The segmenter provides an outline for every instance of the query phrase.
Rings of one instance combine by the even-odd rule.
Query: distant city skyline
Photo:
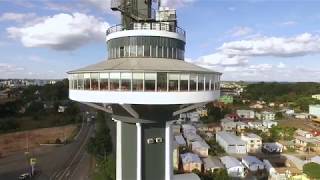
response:
[[[191,62],[223,73],[222,80],[239,81],[311,81],[320,82],[320,29],[319,25],[320,19],[320,13],[318,9],[320,2],[312,1],[287,1],[243,0],[239,1],[231,0],[222,1],[212,0],[167,0],[162,3],[178,9],[179,26],[187,30],[186,60]],[[119,15],[109,9],[110,0],[72,0],[68,1],[60,0],[56,1],[50,0],[42,1],[38,0],[30,1],[17,0],[13,1],[5,0],[0,2],[0,79],[10,78],[51,79],[61,79],[67,76],[67,71],[105,60],[107,56],[105,40],[105,30],[119,21]]]

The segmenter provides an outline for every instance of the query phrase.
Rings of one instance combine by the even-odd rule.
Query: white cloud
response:
[[[11,38],[19,39],[25,47],[41,47],[64,51],[73,50],[78,48],[90,42],[97,41],[103,41],[105,36],[105,31],[109,26],[109,24],[93,16],[87,15],[82,13],[78,13],[68,14],[61,13],[50,17],[45,17],[39,22],[32,24],[26,24],[21,27],[11,27],[7,28],[7,32]]]
[[[10,73],[19,71],[23,71],[24,69],[23,67],[19,67],[15,65],[4,63],[0,63],[0,74],[5,73]]]
[[[286,22],[282,22],[281,25],[284,26],[292,26],[297,24],[297,22],[295,21],[284,21]]]
[[[3,13],[0,17],[0,21],[9,21],[22,22],[28,20],[29,20],[36,17],[36,14],[34,13],[18,13],[6,12],[8,13]]]
[[[251,28],[247,27],[242,27],[238,26],[240,27],[235,27],[231,30],[229,31],[229,35],[230,34],[234,37],[238,37],[247,35],[253,32],[253,30]]]

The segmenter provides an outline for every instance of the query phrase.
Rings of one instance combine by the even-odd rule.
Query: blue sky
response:
[[[292,0],[288,1],[244,0],[162,0],[163,4],[177,9],[179,25],[187,31],[186,61],[224,73],[222,80],[275,81],[313,81],[320,82],[320,1],[298,1]],[[0,5],[0,78],[65,78],[68,71],[104,60],[107,56],[104,30],[108,27],[120,22],[119,14],[113,12],[108,8],[110,0],[20,0],[1,0]]]

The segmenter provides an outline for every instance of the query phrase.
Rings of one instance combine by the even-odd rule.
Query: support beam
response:
[[[113,114],[111,113],[113,113],[111,109],[106,108],[106,107],[95,104],[94,103],[80,102],[81,103],[90,107],[100,110],[105,112]]]
[[[121,104],[122,107],[131,115],[135,118],[139,118],[139,114],[130,106],[132,105],[126,104]]]
[[[175,116],[189,111],[205,105],[208,103],[206,102],[204,103],[200,103],[194,104],[184,108],[177,111],[173,112],[173,116]]]

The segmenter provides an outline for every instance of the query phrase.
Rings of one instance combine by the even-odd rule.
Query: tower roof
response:
[[[106,60],[93,65],[82,68],[68,72],[69,73],[79,73],[90,72],[113,71],[113,70],[120,71],[127,71],[125,70],[134,71],[145,72],[149,71],[166,72],[193,72],[214,73],[221,74],[221,73],[210,70],[181,60],[177,60],[160,58],[122,58],[116,59]]]

